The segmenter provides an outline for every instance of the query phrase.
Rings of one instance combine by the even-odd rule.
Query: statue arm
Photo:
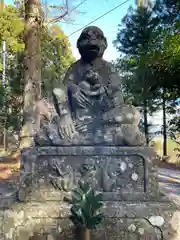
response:
[[[109,80],[110,88],[113,94],[116,101],[116,104],[119,105],[123,104],[124,103],[122,91],[122,82],[120,77],[114,66],[111,63],[109,66]]]
[[[84,95],[78,85],[79,83],[79,76],[77,71],[79,62],[77,61],[76,63],[72,64],[72,65],[68,70],[63,81],[63,83],[64,85],[67,90],[69,106],[70,106],[71,112],[74,112],[74,108],[73,106],[75,102],[79,105],[84,108],[87,106],[85,105],[90,103],[90,102],[88,98]]]
[[[77,75],[75,69],[74,70],[75,66],[73,64],[68,70],[63,80],[63,84],[66,88],[67,89],[71,89],[72,92],[76,92],[78,90],[77,79]]]

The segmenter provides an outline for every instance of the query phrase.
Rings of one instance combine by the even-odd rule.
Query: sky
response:
[[[69,0],[70,5],[70,9],[74,8],[82,2],[85,2],[79,6],[76,10],[72,12],[64,22],[64,23],[60,22],[59,24],[62,29],[67,36],[69,36],[69,40],[72,48],[72,53],[77,60],[79,58],[79,54],[76,45],[77,40],[82,30],[78,31],[77,33],[70,36],[69,35],[74,32],[88,24],[95,19],[122,3],[122,5],[115,10],[98,20],[92,24],[102,29],[107,39],[108,43],[108,47],[104,55],[104,59],[109,61],[116,60],[119,54],[115,48],[112,43],[116,38],[118,28],[118,24],[120,24],[122,18],[126,15],[127,11],[130,6],[135,6],[135,0],[130,0],[123,4],[124,0],[85,0],[87,1],[79,0]],[[54,0],[41,0],[42,3],[48,2],[48,5],[53,4],[57,6],[62,4],[65,1],[61,0],[60,1]],[[13,0],[5,0],[5,4],[10,4],[14,2]],[[59,14],[57,11],[57,16]]]
[[[77,9],[81,13],[74,12],[70,15],[68,23],[59,23],[64,32],[67,36],[88,24],[95,19],[112,9],[118,5],[124,2],[124,0],[88,0],[84,3]],[[107,39],[108,43],[108,47],[104,55],[105,59],[110,61],[116,59],[119,55],[112,43],[112,42],[116,37],[118,26],[121,22],[121,20],[127,12],[127,11],[130,6],[135,4],[135,0],[130,0],[118,8],[92,24],[102,29]],[[76,42],[82,30],[69,37],[70,42],[72,47],[72,52],[76,59],[78,59],[79,55],[78,51],[76,47]],[[83,0],[74,0],[72,8],[78,5]]]

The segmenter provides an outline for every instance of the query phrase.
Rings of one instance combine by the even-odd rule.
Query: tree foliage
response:
[[[4,116],[5,114],[4,110],[5,101],[8,108],[7,121],[7,128],[11,127],[13,129],[19,130],[21,126],[24,88],[24,72],[25,68],[24,63],[25,54],[24,49],[24,20],[23,22],[24,11],[22,3],[18,7],[16,3],[16,6],[12,5],[5,6],[4,9],[0,9],[0,46],[2,50],[2,42],[6,40],[6,87],[4,88],[1,83],[0,87],[1,127],[4,127]],[[52,24],[49,28],[45,27],[42,27],[41,39],[42,63],[42,79],[43,81],[42,88],[44,96],[49,96],[54,85],[60,84],[65,71],[74,60],[70,48],[70,44],[67,38],[59,26]],[[0,60],[0,76],[2,79],[2,60]]]
[[[56,87],[60,84],[69,65],[73,63],[74,59],[71,52],[70,48],[70,44],[67,37],[66,37],[64,33],[59,27],[59,26],[54,24],[48,29],[44,28],[44,30],[42,36],[42,42],[41,46],[42,56],[42,76],[43,90],[43,94],[47,96],[51,93],[53,88]]]
[[[179,88],[180,70],[179,66],[180,62],[180,40],[179,36],[180,26],[179,1],[156,0],[155,4],[144,7],[141,6],[135,9],[130,8],[119,26],[117,36],[114,42],[117,49],[122,55],[116,62],[117,68],[123,73],[122,77],[124,80],[124,91],[128,100],[135,104],[143,106],[145,113],[156,111],[158,106],[159,109],[163,96],[165,101],[169,101],[174,103],[179,96]],[[144,124],[148,125],[147,120]]]
[[[11,54],[15,54],[18,52],[22,51],[24,48],[24,44],[22,36],[24,27],[24,23],[23,22],[18,15],[18,13],[17,9],[10,5],[9,5],[4,8],[5,9],[0,9],[0,45],[2,49],[2,41],[6,41],[7,49],[8,53]]]
[[[154,5],[147,8],[141,7],[134,9],[131,8],[123,19],[121,24],[119,26],[117,37],[114,43],[118,51],[122,52],[124,54],[120,62],[126,63],[126,67],[131,73],[135,74],[140,87],[144,86],[148,90],[165,87],[171,90],[173,88],[177,90],[180,71],[179,65],[180,63],[180,25],[179,2],[175,1],[157,0]],[[143,81],[140,80],[141,76],[143,76]]]

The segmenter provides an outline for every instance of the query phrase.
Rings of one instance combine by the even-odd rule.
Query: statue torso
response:
[[[75,62],[71,67],[69,73],[65,78],[64,83],[65,83],[73,78],[74,83],[77,84],[81,81],[83,81],[83,76],[84,72],[85,72],[92,69],[92,70],[97,72],[101,77],[102,80],[103,78],[103,84],[108,85],[109,80],[110,81],[109,77],[111,69],[111,64],[104,60],[100,58],[99,59],[95,59],[92,63],[86,63],[82,60],[81,59]],[[69,77],[70,75],[70,79],[68,79]]]

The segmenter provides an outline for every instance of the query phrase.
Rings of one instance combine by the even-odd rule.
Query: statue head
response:
[[[107,41],[102,30],[95,26],[89,26],[83,30],[77,42],[77,47],[81,56],[82,59],[87,62],[91,62],[93,60],[98,57],[102,57],[106,48],[107,48]]]
[[[89,70],[85,72],[83,77],[84,77],[85,80],[91,85],[99,84],[100,82],[100,77],[98,73],[92,70]]]

